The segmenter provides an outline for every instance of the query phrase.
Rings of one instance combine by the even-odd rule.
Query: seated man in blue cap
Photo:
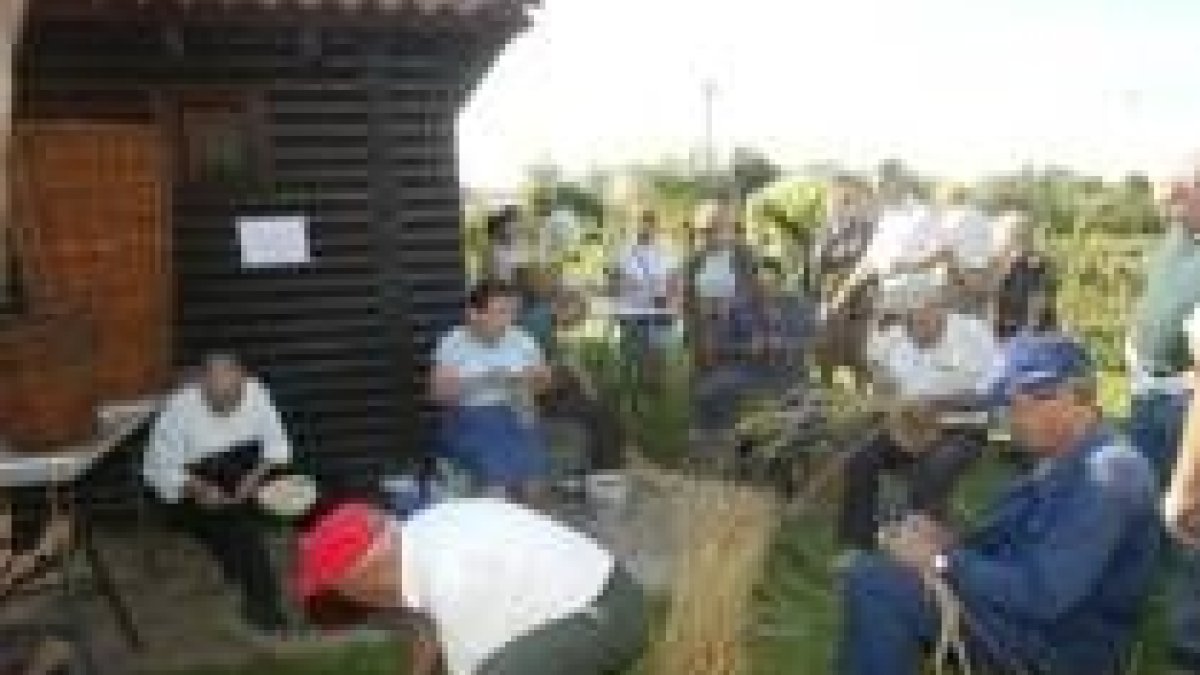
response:
[[[1090,358],[1079,344],[1061,336],[1018,338],[1009,345],[1003,369],[993,387],[997,405],[1007,405],[1014,440],[1038,461],[1035,469],[1006,492],[978,530],[961,538],[925,515],[912,515],[888,535],[882,555],[863,555],[846,565],[843,582],[844,620],[839,662],[840,672],[849,675],[900,675],[920,673],[922,654],[938,641],[941,616],[932,598],[933,585],[950,588],[962,606],[962,634],[973,665],[995,672],[1095,675],[1117,672],[1136,625],[1155,569],[1162,532],[1157,515],[1154,475],[1150,465],[1106,424],[1096,402],[1096,385]]]

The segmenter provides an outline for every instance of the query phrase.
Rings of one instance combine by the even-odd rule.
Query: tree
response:
[[[734,190],[739,200],[743,200],[780,178],[782,172],[779,166],[762,153],[756,150],[747,148],[738,148],[734,150],[732,161],[732,175],[734,186]]]

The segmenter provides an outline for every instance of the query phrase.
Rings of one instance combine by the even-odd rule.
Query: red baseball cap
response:
[[[300,536],[294,582],[294,590],[302,604],[306,604],[336,586],[363,558],[370,550],[380,531],[378,512],[372,507],[363,503],[346,503],[335,508],[320,518]]]

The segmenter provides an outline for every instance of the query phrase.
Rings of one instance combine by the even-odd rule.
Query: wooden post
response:
[[[10,267],[8,246],[12,239],[9,232],[12,226],[11,189],[13,112],[15,96],[15,55],[19,46],[28,0],[0,0],[0,306],[7,305],[13,281],[9,276]]]

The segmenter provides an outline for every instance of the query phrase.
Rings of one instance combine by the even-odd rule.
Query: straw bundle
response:
[[[753,619],[753,589],[758,582],[777,521],[777,505],[772,497],[763,492],[715,481],[657,474],[651,469],[637,469],[643,479],[656,482],[672,496],[672,509],[679,542],[666,622],[648,654],[642,671],[659,675],[740,675],[751,671],[746,638]]]

